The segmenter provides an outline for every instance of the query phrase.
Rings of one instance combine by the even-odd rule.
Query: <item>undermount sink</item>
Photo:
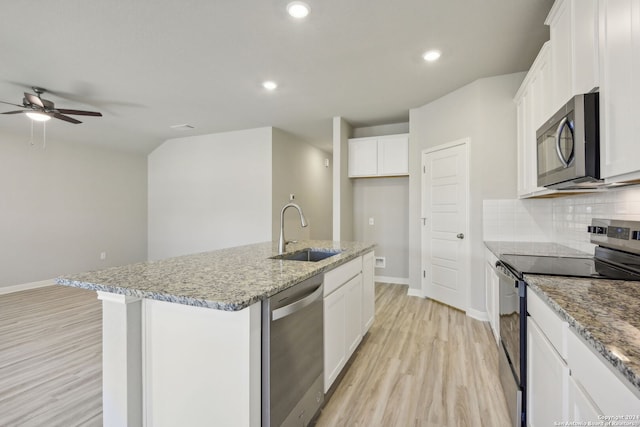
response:
[[[342,251],[338,249],[317,249],[307,248],[295,252],[283,254],[271,257],[271,259],[275,259],[296,261],[317,262],[336,255],[340,254]]]

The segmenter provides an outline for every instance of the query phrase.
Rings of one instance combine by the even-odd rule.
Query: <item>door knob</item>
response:
[[[458,233],[456,237],[459,239],[464,239],[464,234],[462,233]]]

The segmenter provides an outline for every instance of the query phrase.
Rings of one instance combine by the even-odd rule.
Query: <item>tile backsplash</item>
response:
[[[640,187],[630,187],[625,189],[613,190],[558,198],[534,199],[484,200],[483,211],[483,240],[488,241],[533,241],[554,242],[587,252],[593,252],[594,245],[589,242],[589,236],[586,230],[592,218],[606,218],[630,220],[640,220]]]

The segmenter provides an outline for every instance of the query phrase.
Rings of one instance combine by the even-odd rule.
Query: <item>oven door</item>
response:
[[[524,425],[525,415],[525,395],[526,315],[526,284],[515,276],[502,262],[498,261],[496,268],[499,278],[499,302],[500,324],[500,336],[501,340],[499,362],[500,379],[511,418],[514,426],[519,427]]]

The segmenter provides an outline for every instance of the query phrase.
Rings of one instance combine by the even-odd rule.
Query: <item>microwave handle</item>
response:
[[[564,127],[568,125],[568,118],[565,116],[560,122],[557,129],[556,134],[556,152],[559,159],[562,164],[563,164],[564,168],[568,168],[572,158],[565,159],[561,149],[561,138],[562,132]]]

